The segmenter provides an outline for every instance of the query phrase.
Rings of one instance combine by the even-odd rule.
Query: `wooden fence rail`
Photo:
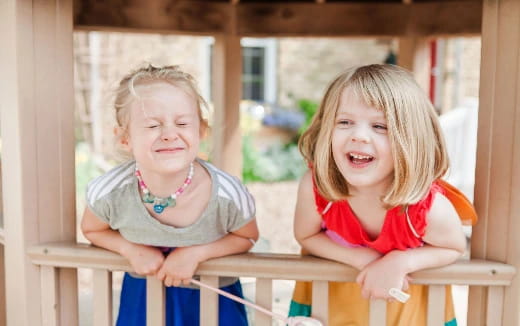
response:
[[[212,286],[218,285],[218,276],[252,277],[257,279],[255,301],[267,309],[271,310],[272,280],[298,280],[313,281],[313,315],[327,325],[328,315],[328,282],[354,282],[358,271],[347,265],[315,257],[285,254],[248,253],[213,259],[201,264],[196,273],[201,276],[201,281]],[[42,288],[42,312],[45,325],[58,325],[57,308],[60,302],[56,279],[59,268],[93,268],[94,325],[112,325],[111,282],[111,271],[133,271],[125,258],[106,250],[88,245],[72,243],[49,243],[29,248],[28,254],[33,263],[41,266]],[[502,308],[504,296],[504,287],[509,286],[517,270],[512,266],[496,262],[477,260],[457,262],[445,267],[420,271],[411,275],[414,283],[429,285],[428,326],[443,325],[445,285],[453,284],[488,287],[487,325],[502,325]],[[164,325],[165,290],[161,282],[150,276],[147,281],[147,325]],[[201,289],[201,326],[218,326],[218,295],[206,289]],[[370,326],[384,325],[386,317],[386,305],[384,301],[373,300],[370,304]],[[270,326],[272,321],[261,314],[255,314],[254,326]]]

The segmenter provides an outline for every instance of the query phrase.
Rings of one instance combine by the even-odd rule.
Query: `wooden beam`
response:
[[[75,7],[74,20],[75,28],[85,30],[110,30],[134,32],[171,33],[207,34],[220,33],[228,33],[232,30],[231,19],[232,12],[232,3],[223,3],[208,1],[168,1],[164,0],[152,1],[107,1],[85,0],[74,0]]]
[[[476,258],[489,259],[504,262],[520,268],[520,241],[518,235],[520,228],[520,155],[520,1],[513,0],[484,1],[483,16],[482,49],[480,83],[477,159],[475,185],[475,205],[480,218],[473,231],[471,255]],[[520,319],[520,280],[516,277],[510,287],[506,288],[503,309],[503,325],[520,325]],[[487,304],[484,291],[477,289],[470,289],[468,325],[485,325],[484,315]]]
[[[369,36],[418,36],[468,34],[480,34],[482,4],[476,1],[458,0],[460,1],[417,3],[408,4],[398,3],[326,3],[322,4],[312,3],[266,4],[245,4],[237,6],[237,34],[245,36]]]
[[[481,28],[482,2],[474,0],[463,0],[414,3],[349,3],[327,2],[320,0],[314,3],[278,2],[265,3],[219,2],[195,0],[191,1],[117,1],[75,0],[75,28],[86,30],[115,30],[139,32],[204,34],[224,33],[245,36],[361,36],[369,37],[388,36],[479,35]]]
[[[214,164],[225,171],[240,178],[242,174],[242,161],[240,121],[240,113],[239,109],[242,93],[242,55],[240,42],[240,38],[236,36],[226,35],[220,35],[215,37],[212,67],[213,74],[212,79],[212,100],[214,107],[214,122],[211,130],[213,145],[211,156]]]
[[[44,241],[75,240],[76,228],[74,173],[74,98],[73,83],[72,0],[16,1],[0,1],[0,38],[3,44],[0,65],[4,78],[0,79],[2,157],[5,236],[5,262],[7,317],[7,325],[42,325],[42,316],[40,306],[42,296],[39,266],[32,264],[26,255],[26,247]],[[76,325],[78,320],[77,309],[77,287],[76,270],[65,270],[59,272],[57,283],[60,293],[58,310],[60,325]]]
[[[348,265],[325,259],[312,256],[303,256],[291,254],[246,253],[212,259],[199,264],[196,275],[244,277],[256,277],[274,279],[310,280],[344,282],[354,282],[359,271]],[[132,268],[127,259],[113,252],[90,245],[66,242],[35,245],[28,249],[27,253],[33,263],[39,265],[73,268],[96,268],[131,272]],[[481,286],[509,286],[516,275],[516,268],[502,263],[474,259],[470,261],[461,260],[447,266],[415,272],[410,275],[414,284],[455,284]]]
[[[5,281],[5,256],[4,249],[5,249],[3,244],[1,244],[0,247],[0,325],[6,325],[6,302]]]
[[[399,48],[397,57],[399,65],[409,70],[413,73],[415,79],[424,91],[429,95],[430,85],[430,66],[431,62],[430,43],[430,38],[407,37],[403,37],[399,39]]]

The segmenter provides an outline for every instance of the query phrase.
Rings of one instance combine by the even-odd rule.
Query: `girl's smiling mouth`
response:
[[[167,154],[172,153],[176,153],[185,149],[182,147],[169,147],[167,148],[161,148],[154,151],[157,153],[162,153]]]
[[[365,153],[357,152],[348,152],[347,155],[348,160],[354,165],[360,166],[365,165],[371,162],[375,159],[374,157]]]

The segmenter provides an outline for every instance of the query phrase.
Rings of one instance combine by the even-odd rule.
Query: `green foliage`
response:
[[[298,106],[305,116],[305,122],[300,128],[298,132],[300,136],[307,128],[308,128],[312,120],[312,119],[317,111],[319,106],[319,104],[310,100],[304,99],[298,101]]]
[[[243,171],[242,175],[244,183],[251,182],[272,182],[298,179],[305,173],[306,167],[296,145],[292,143],[284,146],[280,144],[273,145],[269,149],[262,153],[256,150],[252,144],[251,136],[248,135],[243,138]]]

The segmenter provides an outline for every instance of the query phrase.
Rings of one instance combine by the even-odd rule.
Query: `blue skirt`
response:
[[[116,326],[146,326],[146,279],[133,277],[127,273],[125,273],[122,286],[119,311]],[[166,326],[199,326],[200,291],[196,289],[176,287],[166,287]],[[219,295],[219,326],[247,326],[248,324],[245,307],[241,304],[225,297]],[[233,284],[220,289],[240,297],[243,298],[241,283],[238,281]]]

